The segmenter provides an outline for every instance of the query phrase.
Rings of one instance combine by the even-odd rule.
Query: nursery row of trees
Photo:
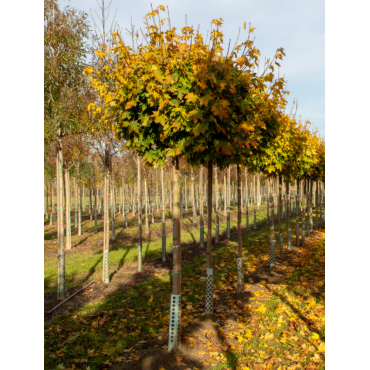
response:
[[[143,43],[140,45],[132,27],[132,47],[126,44],[118,27],[106,33],[104,1],[102,5],[102,35],[94,38],[95,48],[86,43],[90,35],[85,15],[68,8],[62,12],[54,0],[46,0],[45,5],[45,165],[49,183],[56,176],[57,219],[58,231],[58,298],[65,299],[64,274],[65,267],[63,193],[69,226],[70,190],[74,187],[80,210],[82,181],[89,178],[91,189],[104,182],[101,189],[104,218],[103,281],[109,283],[109,235],[110,218],[115,212],[115,188],[137,198],[138,226],[138,269],[141,270],[142,210],[148,207],[148,181],[151,175],[160,180],[162,191],[156,191],[164,223],[166,198],[171,200],[173,223],[173,292],[171,300],[169,350],[176,348],[180,341],[181,257],[181,210],[188,193],[182,190],[180,172],[190,172],[192,208],[196,212],[195,201],[199,202],[201,236],[203,227],[203,202],[207,205],[208,232],[206,245],[207,263],[206,314],[213,313],[212,212],[221,210],[219,200],[226,200],[228,219],[230,212],[230,176],[223,171],[236,170],[236,197],[238,208],[238,245],[237,266],[239,278],[238,293],[243,291],[243,275],[241,225],[242,201],[247,206],[251,192],[246,189],[242,198],[242,171],[249,190],[247,173],[263,175],[270,215],[271,249],[270,267],[274,265],[275,249],[273,179],[279,207],[279,221],[282,217],[282,187],[284,182],[288,230],[287,240],[290,240],[291,183],[304,184],[304,195],[295,190],[296,204],[305,200],[304,208],[312,217],[312,206],[314,185],[317,206],[319,193],[318,181],[323,182],[325,173],[325,144],[311,128],[310,123],[297,120],[294,114],[286,114],[286,81],[274,72],[284,55],[283,48],[278,48],[273,58],[267,59],[259,75],[260,53],[251,37],[254,31],[250,24],[243,24],[248,37],[238,45],[240,33],[234,47],[230,40],[225,46],[221,18],[212,20],[212,28],[205,38],[199,30],[187,25],[179,30],[172,26],[169,14],[165,20],[159,16],[166,9],[161,5],[144,17]],[[195,195],[194,176],[199,170],[199,193]],[[282,253],[281,222],[279,224],[279,246]],[[165,173],[170,174],[171,180],[165,189]],[[130,186],[137,178],[136,195]],[[76,180],[76,185],[70,185],[70,172]],[[203,181],[203,166],[206,170],[207,181]],[[127,212],[128,206],[124,201],[120,204]],[[226,197],[220,197],[220,189],[226,192]],[[253,200],[261,201],[258,194]],[[95,190],[95,216],[97,200]],[[145,190],[142,198],[143,181]],[[109,205],[113,210],[110,216]],[[55,167],[50,163],[54,159]]]

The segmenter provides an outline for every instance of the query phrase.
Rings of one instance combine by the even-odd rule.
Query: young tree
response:
[[[61,11],[56,0],[46,0],[44,4],[44,117],[45,139],[56,144],[57,194],[57,223],[58,267],[58,300],[65,299],[65,266],[64,243],[63,210],[63,151],[62,138],[66,136],[85,132],[90,121],[86,119],[87,114],[86,107],[90,97],[86,79],[83,72],[86,65],[85,60],[89,50],[86,42],[89,30],[85,14],[68,7]]]
[[[117,125],[117,137],[127,140],[126,147],[134,149],[145,161],[157,166],[163,165],[167,157],[173,157],[173,218],[174,222],[173,243],[174,268],[173,275],[173,292],[171,300],[169,351],[178,346],[180,335],[181,249],[180,218],[179,157],[183,156],[191,166],[208,165],[208,193],[207,278],[206,313],[213,313],[212,220],[212,164],[222,169],[232,164],[238,163],[253,153],[253,149],[274,137],[276,119],[265,119],[271,116],[271,106],[275,107],[275,103],[270,101],[265,82],[273,78],[272,72],[264,76],[272,62],[268,62],[262,76],[258,77],[252,70],[258,63],[259,52],[249,39],[225,53],[222,48],[223,34],[219,31],[223,20],[214,20],[215,29],[211,31],[211,45],[204,42],[202,35],[191,27],[184,27],[178,35],[168,19],[169,29],[162,32],[163,21],[159,17],[159,11],[165,8],[161,6],[146,16],[147,31],[144,37],[148,45],[137,45],[135,50],[126,45],[117,33],[114,49],[115,63],[107,64],[107,73],[110,83],[103,82],[95,70],[87,70],[92,74],[91,81],[105,103],[105,111]],[[284,80],[280,79],[272,84],[271,91],[279,95]],[[282,58],[283,50],[279,48],[274,58]],[[100,50],[99,55],[106,57],[106,50]],[[96,105],[90,107],[93,111],[97,109]],[[249,34],[254,31],[250,27]],[[154,23],[149,25],[149,19]]]

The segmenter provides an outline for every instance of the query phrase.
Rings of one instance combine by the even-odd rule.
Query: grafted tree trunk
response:
[[[173,292],[171,296],[170,309],[170,317],[169,336],[168,351],[175,350],[181,346],[181,238],[180,215],[180,181],[179,160],[177,156],[172,161],[173,167],[173,245]]]

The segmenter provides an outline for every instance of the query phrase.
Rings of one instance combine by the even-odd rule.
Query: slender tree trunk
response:
[[[299,188],[300,182],[301,181],[297,180],[297,184],[296,201],[296,247],[299,247],[299,216],[300,212],[299,195]]]
[[[228,167],[227,170],[227,238],[230,239],[230,202],[231,198],[230,175],[230,167]]]
[[[180,215],[180,181],[179,160],[177,156],[173,160],[173,198],[174,196],[173,203],[173,292],[171,296],[170,309],[170,317],[169,336],[168,351],[175,350],[181,346],[181,238]]]
[[[204,248],[204,229],[203,210],[203,167],[201,164],[199,171],[199,189],[200,195],[199,193],[200,201],[200,247],[203,248]]]
[[[105,170],[105,179],[103,195],[104,222],[104,237],[103,246],[104,244],[103,251],[103,282],[108,285],[110,281],[109,268],[109,245],[110,241],[109,234],[109,225],[110,221],[109,212],[109,199],[110,181],[111,165],[110,150],[110,146],[106,144],[105,155],[105,164],[104,162]]]
[[[287,226],[287,250],[290,251],[291,251],[291,237],[290,218],[291,217],[290,210],[290,195],[289,184],[289,180],[286,180],[286,202],[286,208]]]
[[[78,186],[79,200],[78,217],[78,235],[81,236],[82,234],[81,226],[82,210],[82,198],[81,183],[79,167],[79,162],[78,165]]]
[[[75,228],[79,227],[78,226],[78,199],[77,184],[76,177],[74,177],[74,197],[75,205],[74,203],[75,209]]]
[[[138,225],[139,231],[138,252],[138,272],[142,272],[142,210],[141,189],[141,181],[142,183],[141,175],[141,159],[138,155],[137,157],[138,169],[138,186],[137,190],[138,204]]]
[[[248,170],[249,169],[245,168],[245,191],[246,213],[246,230],[248,233],[249,225],[249,202],[248,185]]]
[[[258,211],[261,203],[261,196],[260,179],[260,174],[258,171],[257,176],[257,203]]]
[[[282,175],[279,175],[279,196],[278,200],[279,204],[279,219],[278,217],[279,225],[279,255],[282,260],[283,258],[283,245],[282,226],[282,184],[283,182]]]
[[[191,183],[192,199],[192,203],[193,219],[193,223],[196,223],[196,219],[197,213],[196,209],[195,196],[195,183],[194,170],[191,166]]]
[[[271,214],[270,219],[270,268],[273,268],[275,265],[275,256],[276,242],[275,238],[274,221],[275,214],[274,213],[274,202],[273,193],[271,190],[270,199]]]
[[[115,197],[115,190],[114,181],[113,172],[112,170],[111,189],[111,209],[112,227],[112,240],[116,239],[115,238],[115,214],[116,210]]]
[[[50,225],[52,225],[54,215],[54,211],[53,196],[53,188],[52,183],[50,183],[51,203],[51,210]]]
[[[147,198],[148,192],[147,181],[145,177],[144,183],[144,187],[145,197],[144,195],[145,203],[145,221],[146,233],[149,233],[149,229],[148,212],[148,196]]]
[[[60,130],[58,128],[56,138],[56,146],[57,158],[56,162],[57,176],[57,234],[58,256],[58,287],[57,300],[65,300],[65,263],[64,240],[64,234],[63,211],[63,150],[61,134]]]
[[[269,204],[270,188],[270,182],[268,177],[266,180],[266,190],[267,188],[266,203],[267,207],[266,224],[269,225],[270,223],[270,208]]]
[[[207,260],[206,297],[205,314],[213,314],[213,277],[212,254],[212,171],[213,167],[212,165],[212,161],[208,161],[208,195],[207,200],[208,208],[207,206],[208,212],[207,219],[208,223],[207,242],[207,248],[206,252]]]
[[[71,206],[70,199],[70,176],[69,171],[65,171],[65,177],[66,197],[66,250],[68,250],[72,249],[71,240],[71,215],[70,204]]]
[[[224,175],[224,216],[227,216],[227,188],[226,175]]]
[[[90,221],[92,221],[93,208],[92,207],[92,194],[91,181],[89,178],[89,198],[90,214]]]
[[[215,204],[216,222],[215,243],[217,243],[219,239],[219,194],[218,183],[217,166],[214,166],[215,188]]]
[[[48,185],[46,182],[46,219],[50,218],[49,217],[48,206],[49,206],[48,195]]]
[[[161,200],[162,224],[162,261],[165,262],[166,260],[166,242],[165,223],[165,198],[164,179],[164,171],[162,166],[161,168],[161,194],[162,202]]]
[[[242,232],[241,217],[241,210],[242,206],[241,199],[241,178],[240,174],[241,170],[239,166],[237,166],[237,187],[238,209],[238,256],[237,260],[238,280],[237,293],[240,294],[244,292],[244,275],[243,271],[242,250],[242,235],[241,230]]]

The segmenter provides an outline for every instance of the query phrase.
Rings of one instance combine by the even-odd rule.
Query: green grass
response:
[[[72,226],[72,246],[75,247],[84,242],[94,246],[87,251],[81,250],[81,253],[66,254],[66,259],[65,276],[67,289],[101,277],[103,253],[102,243],[103,237],[103,221],[99,221],[98,226],[98,234],[93,234],[94,230],[94,221],[89,221],[88,217],[85,213],[85,221],[82,225],[83,234],[80,236],[76,235],[78,231]],[[137,236],[137,217],[130,216],[130,224],[135,226],[124,229],[125,221],[121,217],[115,220],[115,235],[119,242],[112,244],[109,254],[110,272],[111,274],[128,262],[133,262],[137,261],[137,243],[130,241],[132,237]],[[152,236],[149,238],[144,232],[142,245],[143,261],[144,262],[161,257],[162,243],[161,236]],[[50,293],[57,290],[57,258],[56,257],[46,257],[44,265],[44,287],[45,293]],[[188,231],[183,228],[181,235],[181,240],[183,244],[194,242],[199,243],[200,239],[200,229],[195,226]],[[157,214],[156,223],[149,225],[151,232],[161,230],[162,226],[159,215]],[[47,240],[45,247],[46,251],[56,251],[57,247],[56,240]],[[188,212],[181,221],[182,225],[192,225],[192,212]],[[266,215],[266,211],[262,211],[262,206],[256,218],[258,225],[264,222]],[[220,234],[225,231],[227,226],[226,217],[220,215]],[[172,233],[166,234],[167,246],[167,251],[171,251],[172,239]],[[231,211],[231,227],[237,226],[236,211]],[[56,232],[56,226],[52,230],[49,225],[46,233],[48,236]],[[253,229],[253,213],[249,215],[249,227]],[[213,223],[212,234],[214,237],[216,230],[216,224]],[[172,221],[166,221],[166,227],[172,227]],[[246,222],[245,216],[242,216],[242,224],[245,226]],[[205,234],[209,231],[205,224]],[[196,220],[199,224],[199,215]],[[167,218],[170,214],[166,212]],[[145,230],[145,224],[142,229]],[[225,220],[223,223],[221,219]]]
[[[108,297],[97,303],[86,305],[73,314],[64,314],[45,324],[45,369],[55,369],[60,364],[67,366],[82,364],[88,366],[93,370],[97,369],[99,364],[108,361],[121,361],[122,352],[133,347],[138,341],[156,337],[164,339],[168,331],[169,305],[172,275],[167,273],[160,276],[149,278],[141,283],[115,291]],[[307,310],[307,300],[316,292],[307,290],[307,285],[296,288],[300,277],[292,272],[296,270],[287,265],[288,278],[285,286],[271,295],[270,301],[266,304],[267,310],[257,316],[257,325],[267,326],[271,322],[274,326],[281,314],[275,310],[280,304],[287,307],[285,322],[280,328],[277,323],[273,335],[278,339],[286,331],[287,317],[305,310],[303,316],[310,315],[314,318],[314,313]],[[206,255],[203,254],[182,266],[182,321],[184,326],[197,321],[204,311],[205,283]],[[285,351],[292,351],[293,355],[301,352],[293,345],[280,342],[278,351],[272,347],[267,348],[264,339],[254,337],[239,351],[234,350],[223,354],[228,367],[234,369],[236,365],[244,362],[250,357],[264,361],[260,356],[263,350],[263,357],[275,352],[282,357],[281,365],[292,363],[286,356]],[[214,275],[215,294],[220,294],[226,286],[236,287],[237,271],[235,262],[237,242],[230,240],[227,246],[213,251],[214,267],[222,269]],[[248,233],[243,239],[244,268],[246,272],[253,266],[269,259],[269,228],[265,227],[261,231]],[[311,253],[303,271],[303,275],[319,270],[318,278],[322,278],[323,271],[321,267],[324,254],[323,245],[319,244]],[[314,329],[310,327],[306,328],[300,323],[303,333],[299,339],[310,344],[308,339]],[[316,299],[319,307],[324,297],[322,291],[318,289]],[[157,254],[156,243],[151,241],[150,250]],[[187,233],[183,232],[183,241],[193,239]],[[305,355],[306,363],[312,360],[313,353]],[[117,260],[122,257],[122,250],[112,252],[112,263],[114,260],[114,252],[121,253]],[[301,303],[293,300],[300,296],[306,298]],[[321,339],[325,337],[320,327],[317,331]],[[199,237],[199,231],[193,230],[193,237]],[[103,317],[107,319],[103,325],[98,324]],[[131,351],[130,358],[135,358],[135,352]],[[188,308],[189,304],[194,308],[191,312]],[[214,369],[222,369],[220,363]],[[75,264],[71,261],[69,269]],[[283,230],[287,229],[284,221]],[[93,255],[85,257],[93,259]],[[136,258],[134,253],[131,257]],[[316,263],[314,257],[318,258]]]

